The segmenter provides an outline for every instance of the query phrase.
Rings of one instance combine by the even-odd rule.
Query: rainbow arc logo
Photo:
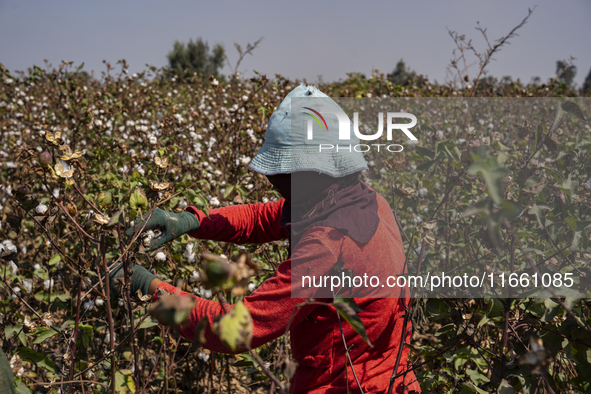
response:
[[[323,116],[317,111],[313,109],[308,107],[304,107],[304,109],[311,111],[321,119],[325,126],[327,131],[328,131],[328,127],[326,122]],[[323,127],[320,121],[317,117],[312,114],[305,112],[304,113],[312,118],[317,122],[321,129],[322,131],[323,129]]]

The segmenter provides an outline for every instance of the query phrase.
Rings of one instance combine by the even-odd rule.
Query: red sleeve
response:
[[[198,230],[190,234],[191,237],[239,244],[248,243],[264,243],[284,239],[289,236],[288,232],[282,228],[280,224],[283,206],[285,199],[274,202],[230,206],[209,210],[209,218],[200,210],[194,207],[189,207],[185,210],[196,215],[200,222],[200,226]]]
[[[261,286],[243,300],[246,307],[250,312],[253,322],[253,336],[251,347],[256,348],[284,334],[292,314],[297,306],[306,300],[305,298],[292,298],[291,269],[291,260],[285,260],[278,268],[273,276],[265,281]],[[232,353],[211,330],[211,326],[216,316],[225,314],[219,302],[203,299],[182,291],[167,283],[163,282],[158,287],[171,293],[181,295],[189,295],[195,298],[196,304],[187,321],[175,330],[188,339],[192,341],[195,335],[195,328],[202,317],[208,318],[209,326],[205,331],[206,342],[203,347],[217,352],[226,353]],[[330,242],[326,237],[327,229],[318,228],[310,231],[310,242],[315,247],[303,248],[308,256],[301,256],[297,258],[324,263],[328,266],[333,266],[337,259],[331,247],[326,243],[318,242],[320,236],[324,241]],[[308,305],[297,310],[290,327],[293,328],[309,315],[319,305]],[[226,313],[235,305],[225,305]],[[241,353],[246,349],[238,349],[235,353]]]

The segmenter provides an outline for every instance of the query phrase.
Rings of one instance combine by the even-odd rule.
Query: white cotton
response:
[[[15,293],[20,293],[21,289],[19,287],[15,287],[13,288],[14,292],[14,293],[11,293],[11,298],[16,300],[17,296]]]
[[[23,279],[23,285],[29,294],[32,293],[33,281],[29,279],[25,279],[24,281]]]
[[[413,223],[415,224],[419,224],[423,222],[423,220],[421,216],[417,216],[413,218]]]
[[[46,213],[48,209],[47,205],[40,203],[35,209],[35,210],[38,214],[42,215]]]
[[[192,272],[192,276],[189,279],[190,282],[197,282],[201,280],[201,277],[199,272],[195,270]]]
[[[49,290],[49,288],[54,286],[54,282],[53,279],[48,279],[43,281],[43,285],[45,290]]]
[[[102,298],[98,297],[97,297],[95,301],[95,305],[98,307],[99,307],[103,306],[105,302]]]
[[[217,197],[213,197],[209,200],[209,204],[214,207],[216,207],[220,205],[220,202],[218,198]]]
[[[183,256],[187,261],[189,263],[194,263],[196,260],[196,254],[197,253],[193,252],[193,244],[191,243],[189,244],[187,244],[185,251],[183,254]]]
[[[249,292],[253,293],[252,292],[258,287],[253,283],[251,283],[253,282],[249,283],[248,288]]]
[[[158,252],[155,257],[156,260],[161,262],[166,261],[166,256],[164,252]]]

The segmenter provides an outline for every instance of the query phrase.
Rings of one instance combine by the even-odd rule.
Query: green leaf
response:
[[[466,369],[466,373],[472,382],[477,386],[483,384],[490,382],[490,378],[489,380],[485,375],[481,374],[478,370]]]
[[[133,210],[138,210],[140,207],[143,211],[147,211],[148,207],[148,202],[146,197],[144,193],[138,188],[134,190],[134,191],[130,197],[130,208]]]
[[[524,208],[521,204],[508,200],[503,199],[501,202],[502,208],[501,215],[505,218],[510,222],[520,216],[524,209]]]
[[[21,330],[23,326],[21,325],[17,325],[15,326],[5,326],[4,333],[6,339],[10,339],[14,334],[15,332],[17,333]]]
[[[59,368],[48,358],[53,353],[38,353],[26,347],[22,347],[18,349],[17,354],[24,360],[30,361],[35,364],[39,367],[48,371],[58,374],[60,373]]]
[[[230,195],[234,189],[234,185],[227,187],[223,195],[224,199],[227,199]]]
[[[473,204],[461,213],[462,217],[467,217],[476,214],[483,214],[488,217],[492,209],[491,204],[491,199],[485,199],[477,202]]]
[[[430,160],[434,160],[436,155],[435,152],[427,148],[420,146],[416,146],[417,153],[418,153],[422,156],[429,159]]]
[[[357,313],[357,312],[361,312],[361,308],[355,303],[353,299],[349,298],[338,298],[333,301],[333,305],[343,319],[349,323],[353,328],[364,340],[370,347],[374,347],[371,343],[368,338],[365,327]]]
[[[428,171],[433,165],[437,163],[437,160],[429,160],[431,161],[424,162],[417,166],[417,170],[422,171]]]
[[[158,321],[154,319],[147,319],[142,322],[138,329],[143,329],[148,328],[159,325]]]
[[[124,216],[124,209],[121,209],[113,215],[109,221],[106,226],[108,228],[113,227],[118,223],[122,224],[120,225],[125,225]]]
[[[38,344],[42,343],[46,340],[58,334],[57,333],[56,331],[50,328],[45,327],[41,327],[36,330],[36,337],[33,343]]]
[[[463,394],[473,393],[484,394],[488,394],[488,392],[477,387],[471,382],[464,382],[466,383],[462,383],[462,390],[458,393]]]
[[[116,372],[115,377],[115,390],[120,393],[126,393],[128,392],[135,393],[136,389],[131,370],[127,370],[123,369]]]
[[[533,214],[536,218],[541,228],[545,228],[545,219],[543,215],[543,210],[547,210],[551,209],[547,206],[534,204],[528,211],[528,214],[532,215]]]
[[[253,322],[250,313],[242,301],[239,301],[230,312],[224,315],[218,322],[214,323],[212,329],[226,345],[234,352],[240,346],[249,346],[252,339]]]
[[[25,384],[20,377],[17,377],[15,380],[16,388],[15,386],[16,392],[18,394],[31,394],[31,392],[30,390]]]
[[[575,103],[571,101],[565,101],[561,106],[562,110],[575,116],[584,121],[586,121],[585,117],[582,111],[579,106]]]
[[[499,384],[499,388],[497,390],[497,394],[515,394],[515,389],[511,386],[507,380],[503,379],[502,381],[501,379],[501,384]]]
[[[14,384],[14,376],[8,360],[7,359],[3,351],[0,350],[0,392],[8,394],[15,394],[16,392]]]
[[[560,309],[560,305],[552,300],[553,299],[547,299],[544,301],[545,311],[544,315],[540,320],[543,322],[549,322],[559,313]]]
[[[502,177],[508,173],[507,169],[499,166],[497,158],[490,156],[488,157],[479,159],[471,165],[468,171],[471,175],[480,174],[485,182],[488,193],[495,203],[500,204],[502,197],[502,190],[503,190],[501,182]]]
[[[61,257],[60,255],[56,253],[48,262],[49,265],[51,266],[56,264],[61,261]]]

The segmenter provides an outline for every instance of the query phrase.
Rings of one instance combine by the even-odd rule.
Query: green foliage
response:
[[[591,95],[591,70],[590,70],[584,82],[582,89],[583,94],[587,95]]]
[[[559,81],[566,83],[568,86],[572,86],[572,84],[576,75],[577,70],[576,66],[573,65],[561,60],[556,62],[556,72]]]
[[[415,83],[420,86],[424,84],[424,76],[417,76],[416,72],[406,65],[403,59],[399,60],[394,69],[389,75],[388,80],[395,85],[402,86],[407,86],[412,85]]]
[[[226,57],[224,48],[221,44],[217,44],[210,50],[208,43],[199,38],[195,41],[191,40],[187,44],[175,41],[174,46],[167,56],[170,70],[182,77],[196,73],[204,77],[208,77],[211,75],[218,76],[219,70],[223,67]]]

